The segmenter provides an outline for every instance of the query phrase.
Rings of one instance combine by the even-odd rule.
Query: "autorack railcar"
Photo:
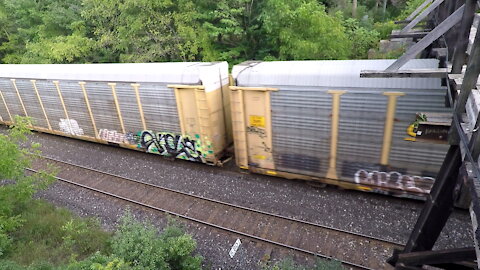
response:
[[[387,68],[395,60],[331,60],[327,61],[280,61],[268,62],[250,61],[234,66],[230,83],[227,62],[43,65],[0,65],[0,121],[6,124],[13,123],[15,115],[30,116],[34,121],[33,130],[102,143],[113,144],[132,149],[220,166],[226,149],[234,139],[236,163],[239,167],[257,173],[293,179],[311,180],[357,190],[412,197],[422,197],[429,192],[447,149],[446,145],[437,143],[415,142],[413,130],[419,116],[449,114],[444,105],[445,89],[438,78],[360,78],[360,70]],[[414,59],[403,68],[414,69],[439,67],[436,59]]]
[[[235,66],[232,71],[235,83],[232,87],[232,113],[236,160],[239,167],[258,173],[289,178],[313,180],[348,188],[402,196],[421,197],[429,193],[448,147],[443,143],[416,142],[411,130],[419,116],[448,115],[444,100],[446,91],[439,78],[360,78],[360,70],[381,70],[387,68],[395,60],[332,60],[324,61],[246,62]],[[438,67],[438,59],[414,59],[405,65],[403,69],[425,69]]]
[[[199,63],[177,63],[100,64],[34,65],[0,65],[0,120],[8,124],[14,122],[14,115],[28,116],[33,119],[34,130],[103,143],[116,144],[123,147],[176,158],[213,164],[219,164],[225,149],[231,141],[229,130],[228,64],[223,62]]]

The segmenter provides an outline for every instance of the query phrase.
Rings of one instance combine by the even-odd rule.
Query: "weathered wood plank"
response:
[[[441,4],[445,1],[443,0],[435,0],[435,2],[434,2],[429,6],[421,13],[417,16],[408,24],[402,29],[402,32],[405,32],[410,30],[414,27],[421,21],[424,19],[434,10]]]
[[[399,21],[395,21],[394,24],[407,24],[411,22],[411,20],[403,20]]]
[[[461,72],[462,68],[466,61],[466,51],[468,46],[469,40],[469,36],[473,21],[476,8],[475,9],[477,0],[466,0],[466,7],[463,14],[461,23],[460,30],[457,35],[457,41],[453,57],[452,73],[457,73]]]
[[[476,88],[476,86],[480,72],[480,31],[477,31],[471,54],[468,63],[467,68],[464,75],[460,94],[456,103],[455,109],[455,113],[462,114],[465,110],[465,106],[468,98],[472,89]]]
[[[426,0],[405,19],[405,21],[410,21],[414,19],[417,15],[418,14],[429,4],[434,0]]]
[[[462,248],[442,250],[438,250],[432,251],[433,250],[424,251],[412,252],[404,254],[399,254],[398,263],[404,263],[408,265],[421,265],[425,264],[429,265],[431,264],[448,263],[475,260],[476,258],[475,247],[468,247],[466,248]]]
[[[437,69],[424,69],[402,70],[391,71],[373,70],[362,70],[360,74],[360,78],[404,78],[408,77],[417,78],[446,78],[448,70],[447,68],[439,68]]]
[[[434,41],[438,39],[438,38],[461,20],[465,6],[463,5],[440,24],[427,35],[423,38],[417,43],[411,47],[396,61],[384,71],[396,71],[410,60],[414,58],[418,54],[431,44]]]
[[[430,32],[424,31],[414,31],[410,32],[395,32],[390,35],[390,38],[422,38],[428,34]]]

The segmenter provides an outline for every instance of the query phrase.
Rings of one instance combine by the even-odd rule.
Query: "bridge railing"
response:
[[[360,77],[439,77],[447,87],[447,103],[452,109],[452,120],[449,135],[450,146],[436,180],[404,249],[395,251],[388,262],[397,269],[420,269],[424,264],[447,269],[469,269],[479,267],[480,257],[480,228],[480,171],[479,163],[480,147],[480,97],[477,103],[473,97],[480,94],[477,88],[480,71],[480,31],[476,32],[472,43],[471,36],[478,26],[474,25],[476,13],[480,6],[479,1],[475,0],[458,1],[454,0],[427,0],[402,23],[406,24],[402,30],[393,34],[391,38],[410,37],[418,41],[390,66],[384,70],[363,71]],[[473,231],[474,245],[466,247],[446,250],[432,250],[454,208],[454,204],[460,195],[467,196]],[[440,59],[441,66],[437,69],[429,70],[402,70],[401,67],[420,53],[423,58],[436,57]],[[415,29],[421,21],[426,21],[421,30]]]

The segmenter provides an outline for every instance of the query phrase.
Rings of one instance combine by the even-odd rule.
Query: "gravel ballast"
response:
[[[241,172],[232,161],[222,168],[178,160],[172,161],[156,155],[45,134],[35,133],[31,139],[42,144],[43,155],[127,177],[210,198],[338,228],[399,242],[405,243],[423,206],[423,202],[355,191],[341,190],[334,187],[316,188],[303,182]],[[214,269],[255,269],[264,254],[263,248],[249,241],[244,241],[233,260],[227,255],[236,238],[198,225],[187,225],[187,230],[198,240],[198,252],[206,258],[206,267]],[[124,203],[61,183],[56,183],[47,190],[38,195],[59,206],[63,206],[82,216],[98,216],[106,228],[113,228],[125,207]],[[465,247],[473,245],[470,218],[467,211],[457,209],[448,222],[435,248]],[[161,229],[165,224],[165,219],[148,211],[135,210],[135,215],[141,219],[148,218]],[[286,254],[277,254],[273,251],[272,258],[277,259]]]

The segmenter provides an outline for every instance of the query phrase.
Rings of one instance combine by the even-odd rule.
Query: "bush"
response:
[[[54,180],[53,175],[53,170],[50,172],[42,172],[25,175],[25,169],[31,166],[34,156],[29,153],[33,152],[36,153],[39,145],[34,143],[26,147],[21,147],[21,145],[26,143],[27,135],[31,133],[29,129],[31,122],[29,118],[15,116],[15,125],[9,130],[7,135],[0,133],[0,181],[4,181],[0,186],[0,257],[6,254],[12,243],[10,235],[13,232],[24,223],[22,213],[32,201],[33,194],[39,190],[44,189]]]
[[[384,22],[378,22],[374,24],[374,28],[379,34],[379,39],[389,39],[390,37],[390,35],[394,29],[398,29],[399,27],[399,25],[397,25],[393,22],[395,21],[388,21]]]
[[[122,259],[114,256],[109,256],[103,255],[99,252],[97,252],[89,258],[85,260],[78,262],[74,262],[65,267],[61,267],[61,270],[123,270],[134,269]]]
[[[102,230],[98,221],[94,219],[82,219],[73,217],[72,213],[65,209],[57,208],[49,203],[37,200],[32,202],[27,210],[21,214],[24,218],[24,224],[11,234],[14,241],[12,245],[12,251],[9,258],[23,265],[29,265],[40,261],[45,260],[55,265],[65,264],[73,260],[80,260],[88,257],[96,251],[109,252],[108,243],[111,234]]]
[[[274,265],[269,265],[267,264],[262,266],[262,270],[340,270],[344,269],[340,262],[331,260],[332,261],[328,261],[324,259],[317,259],[315,265],[311,267],[307,267],[296,264],[290,257],[279,262],[272,264]]]
[[[290,60],[331,59],[347,59],[351,45],[342,23],[341,18],[328,15],[324,6],[320,4],[315,0],[266,0],[262,18],[264,23],[263,27],[267,34],[268,46],[271,50],[267,59]]]
[[[407,0],[404,8],[401,13],[398,17],[398,20],[403,20],[407,18],[413,11],[422,4],[425,0]]]
[[[112,246],[113,254],[119,258],[123,258],[127,262],[135,269],[201,269],[202,257],[192,255],[197,245],[190,235],[185,234],[181,228],[170,224],[162,233],[158,238],[157,231],[152,225],[136,222],[128,210],[121,220],[121,223],[112,240]]]
[[[343,22],[347,35],[350,39],[352,43],[352,48],[350,58],[353,59],[364,59],[368,58],[368,49],[375,47],[380,39],[379,38],[380,34],[375,30],[368,30],[367,28],[361,27],[358,21],[354,19],[350,18]]]

